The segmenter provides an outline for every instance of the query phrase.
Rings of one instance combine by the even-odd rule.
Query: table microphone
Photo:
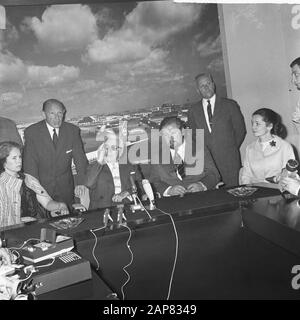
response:
[[[131,194],[134,202],[135,203],[131,205],[131,208],[132,212],[135,212],[135,210],[140,210],[142,209],[141,205],[137,203],[137,188],[135,182],[134,175],[135,177],[135,171],[131,171],[133,172],[130,172],[130,176],[131,188]]]
[[[290,159],[289,161],[288,159],[286,166],[282,171],[281,175],[280,176],[280,180],[286,177],[294,178],[295,179],[298,177],[297,170],[299,166],[299,165],[298,161],[294,159]],[[287,191],[286,189],[284,192],[281,186],[280,191],[281,191],[283,196],[285,199],[286,200],[298,198]]]
[[[144,179],[142,180],[143,188],[149,200],[150,204],[150,208],[148,209],[153,210],[155,209],[154,199],[154,196],[152,188],[150,183],[148,179]]]
[[[137,193],[137,189],[134,178],[135,174],[135,172],[133,171],[131,172],[130,173],[130,178],[131,186],[132,194],[136,194]]]

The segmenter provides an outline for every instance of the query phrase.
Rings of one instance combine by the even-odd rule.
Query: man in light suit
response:
[[[220,177],[209,152],[204,144],[199,153],[193,151],[193,146],[188,144],[193,140],[188,141],[184,135],[184,124],[182,120],[176,117],[165,117],[160,124],[160,130],[162,137],[162,150],[167,149],[164,147],[169,146],[168,162],[161,159],[160,164],[153,164],[151,167],[150,181],[154,187],[155,191],[160,193],[161,196],[168,196],[183,195],[186,193],[203,191],[214,188],[219,181]],[[201,161],[202,165],[198,166]]]
[[[188,126],[193,129],[204,129],[204,135],[205,143],[210,152],[215,163],[220,173],[223,183],[227,186],[231,186],[238,185],[238,180],[239,170],[241,166],[241,162],[239,149],[246,135],[246,129],[244,119],[239,106],[234,100],[223,98],[216,94],[216,87],[213,79],[211,75],[202,73],[196,77],[197,92],[201,95],[202,99],[193,105],[190,109],[188,116]]]
[[[84,150],[79,127],[64,121],[66,110],[62,102],[55,99],[49,99],[44,102],[43,107],[43,111],[45,119],[28,127],[24,133],[25,140],[24,155],[24,172],[29,174],[37,178],[48,193],[54,200],[64,202],[70,206],[74,203],[74,183],[71,166],[73,158],[76,167],[78,184],[76,192],[78,196],[80,194],[88,162]]]
[[[1,117],[0,118],[0,142],[11,141],[11,142],[15,142],[22,146],[23,145],[22,140],[16,127],[15,123],[11,120],[7,118]]]

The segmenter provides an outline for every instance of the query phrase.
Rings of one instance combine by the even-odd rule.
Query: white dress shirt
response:
[[[177,152],[177,153],[181,158],[184,163],[185,153],[185,145],[186,147],[185,141],[178,147]],[[168,193],[169,189],[173,186],[170,186],[164,191],[163,196],[167,197],[168,195],[169,197]],[[170,149],[171,154],[173,161],[175,157],[175,151],[174,149]],[[181,181],[183,180],[181,176],[178,171],[177,169],[176,172],[177,176]],[[203,186],[204,190],[207,190],[206,186],[201,182],[199,180],[198,184],[199,183]]]
[[[59,128],[54,128],[47,123],[47,122],[46,120],[46,125],[47,127],[52,140],[53,140],[53,132],[54,134],[53,129],[57,130],[56,131],[58,137],[59,135]]]
[[[121,193],[121,181],[120,176],[119,163],[117,162],[112,163],[108,162],[106,162],[110,170],[112,175],[115,188],[115,194],[117,194]]]
[[[213,116],[214,112],[216,98],[216,96],[215,94],[209,99],[202,99],[202,101],[203,109],[207,125],[210,132],[211,132],[211,128],[210,126],[208,114],[207,110],[208,100],[210,101],[212,114]]]

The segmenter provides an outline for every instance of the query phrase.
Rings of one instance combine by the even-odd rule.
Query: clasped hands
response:
[[[203,191],[207,190],[205,186],[205,185],[200,182],[194,182],[196,183],[191,183],[186,189],[184,186],[180,185],[171,186],[167,192],[169,196],[179,195],[181,196],[185,194],[186,193],[192,193],[196,192]]]
[[[129,192],[127,191],[123,191],[123,192],[116,194],[113,195],[112,200],[114,202],[121,202],[126,198],[132,199],[131,198],[131,196]]]

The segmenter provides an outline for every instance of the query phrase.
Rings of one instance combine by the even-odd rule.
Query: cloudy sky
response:
[[[11,118],[18,122],[29,122],[41,119],[40,110],[43,101],[49,98],[57,98],[64,102],[68,111],[68,117],[98,113],[103,114],[168,103],[181,103],[198,100],[193,79],[198,72],[209,70],[214,74],[219,90],[225,94],[225,81],[217,9],[217,5],[183,4],[176,4],[167,1],[135,2],[130,1],[122,4],[70,5],[15,7],[7,7],[7,29],[0,32],[0,115]]]

